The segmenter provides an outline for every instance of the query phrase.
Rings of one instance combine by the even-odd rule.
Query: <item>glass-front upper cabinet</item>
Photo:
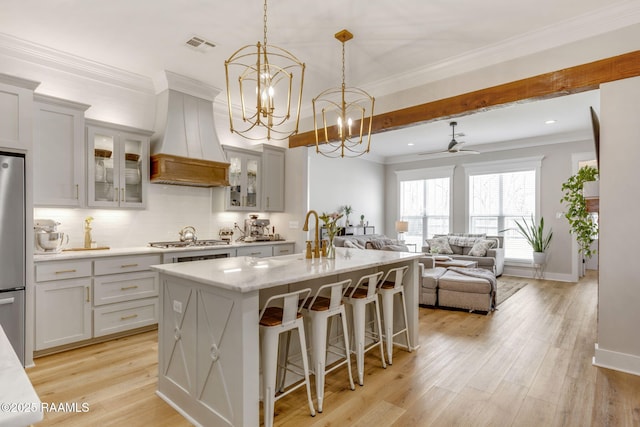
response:
[[[149,161],[149,140],[152,132],[101,122],[87,120],[88,174],[88,207],[144,208],[146,204],[146,189],[149,179],[148,165]]]
[[[260,178],[261,158],[260,153],[253,153],[249,151],[225,146],[224,149],[227,159],[230,164],[229,171],[229,176],[230,186],[226,193],[226,200],[225,205],[227,210],[250,211],[260,210]]]

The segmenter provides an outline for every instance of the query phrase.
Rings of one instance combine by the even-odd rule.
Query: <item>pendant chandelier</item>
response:
[[[298,127],[301,103],[305,64],[301,62],[289,52],[281,48],[267,44],[267,1],[264,0],[264,38],[262,44],[244,46],[235,52],[225,63],[226,80],[230,126],[231,131],[249,140],[283,140],[298,132]],[[239,117],[233,117],[234,104],[240,109]]]
[[[328,157],[357,157],[369,152],[374,104],[374,98],[362,89],[346,87],[345,80],[345,43],[354,36],[346,29],[335,34],[335,38],[342,42],[342,87],[327,89],[312,100],[316,141],[316,152]]]

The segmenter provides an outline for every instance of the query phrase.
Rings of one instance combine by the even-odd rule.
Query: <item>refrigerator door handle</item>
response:
[[[11,297],[11,298],[0,299],[0,305],[7,305],[12,304],[15,302],[15,298]]]

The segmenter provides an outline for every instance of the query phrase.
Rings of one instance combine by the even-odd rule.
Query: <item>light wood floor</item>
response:
[[[395,349],[393,365],[383,370],[373,350],[366,355],[365,385],[349,391],[345,368],[328,375],[323,414],[309,417],[304,388],[276,402],[276,426],[601,426],[640,426],[640,377],[595,367],[591,364],[596,336],[597,281],[593,273],[577,284],[528,280],[530,284],[515,294],[489,316],[449,310],[420,308],[420,349],[411,353]],[[148,333],[36,359],[36,367],[27,370],[42,402],[89,402],[89,413],[47,413],[41,425],[88,426],[180,426],[190,424],[154,394],[157,371],[157,332]]]

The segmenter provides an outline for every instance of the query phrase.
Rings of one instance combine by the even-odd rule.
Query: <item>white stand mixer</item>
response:
[[[34,233],[35,243],[34,248],[36,254],[53,254],[61,252],[64,246],[68,243],[69,237],[62,232],[57,231],[57,226],[61,224],[55,220],[47,219],[34,219]]]

